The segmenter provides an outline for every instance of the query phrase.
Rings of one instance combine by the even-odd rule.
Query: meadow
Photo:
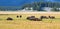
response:
[[[19,13],[15,14],[0,14],[0,29],[60,29],[60,14],[59,13],[55,14],[57,13],[33,13],[35,14],[31,13],[22,13],[18,14]],[[41,21],[32,21],[25,19],[29,16],[34,16],[38,18],[40,18],[40,16],[55,16],[56,19],[44,19]],[[9,17],[13,18],[13,20],[9,21],[10,20],[5,20]],[[22,15],[22,18],[17,18],[17,14],[19,16]]]

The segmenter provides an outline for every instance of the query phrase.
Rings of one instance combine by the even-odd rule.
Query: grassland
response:
[[[48,13],[35,13],[37,14],[33,13],[35,14],[31,13],[33,14],[28,13],[30,14],[26,13],[26,14],[21,13],[19,14],[0,14],[0,29],[60,29],[60,21],[59,17],[60,19],[60,14],[57,14],[51,13],[52,14]],[[34,16],[38,18],[41,18],[39,17],[43,15],[44,16],[55,16],[57,18],[55,19],[44,19],[41,21],[30,21],[26,19],[28,16]],[[10,17],[14,19],[15,20],[9,21],[5,20],[9,17]],[[18,16],[22,15],[22,18],[18,18],[15,16],[19,15]]]

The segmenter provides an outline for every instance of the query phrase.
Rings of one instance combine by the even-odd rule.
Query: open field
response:
[[[14,13],[10,12],[6,13],[7,12],[0,12],[0,29],[60,29],[60,12],[55,12],[54,14],[53,12],[49,13],[51,12],[47,13],[42,12],[44,13],[38,13],[34,12],[30,13],[26,12],[28,13],[24,12],[23,13],[19,12],[12,12]],[[57,18],[55,19],[44,19],[41,21],[30,21],[26,19],[28,16],[34,16],[38,18],[40,18],[40,16],[55,16]],[[14,19],[15,20],[9,21],[5,20],[9,17],[10,17]],[[18,16],[22,15],[22,18],[18,18],[15,16],[19,15]],[[12,13],[12,14],[11,15],[11,13]]]

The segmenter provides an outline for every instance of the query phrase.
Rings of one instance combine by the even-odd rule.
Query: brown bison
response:
[[[30,16],[32,17],[27,17],[28,20],[32,20],[35,19],[35,16]]]
[[[55,19],[55,16],[49,16],[50,19]]]
[[[14,20],[12,18],[8,17],[7,20]]]
[[[43,18],[48,19],[48,17],[46,16],[41,16],[40,19],[45,19]]]
[[[40,19],[36,18],[34,17],[36,16],[30,16],[32,17],[27,17],[28,20],[35,21],[42,21]]]

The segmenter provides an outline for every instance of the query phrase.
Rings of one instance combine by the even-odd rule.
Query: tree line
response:
[[[56,12],[60,11],[60,9],[56,9],[56,8],[60,8],[60,3],[58,2],[34,2],[32,3],[28,4],[30,3],[26,4],[22,5],[24,6],[14,7],[0,7],[0,11],[13,11],[22,10],[27,7],[33,7],[33,10],[40,11],[47,11],[42,9],[43,7],[47,7],[54,8],[50,11],[58,11]]]
[[[56,2],[35,2],[30,4],[25,4],[24,7],[23,5],[21,9],[24,9],[26,7],[33,7],[33,10],[42,11],[47,11],[42,9],[44,7],[49,7],[54,9],[50,11],[60,11],[59,9],[55,9],[57,8],[60,8],[60,3]]]

